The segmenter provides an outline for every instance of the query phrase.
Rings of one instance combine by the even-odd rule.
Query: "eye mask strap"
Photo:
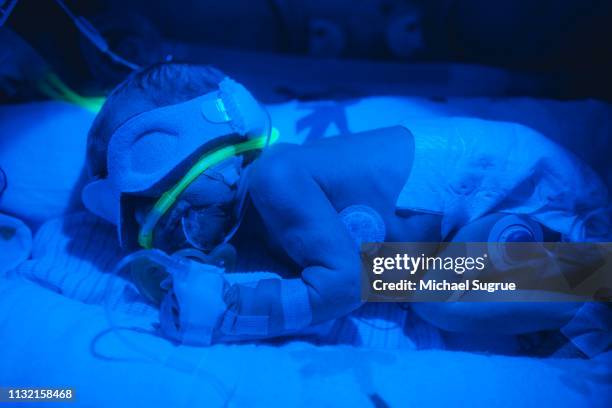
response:
[[[148,190],[165,177],[182,162],[186,160],[208,143],[220,137],[236,134],[250,139],[271,134],[269,114],[243,86],[226,77],[219,85],[219,89],[188,101],[158,108],[142,113],[130,119],[115,131],[109,143],[107,161],[108,177],[121,193],[136,193]]]
[[[187,187],[209,168],[230,157],[254,150],[261,150],[278,140],[279,134],[277,129],[272,128],[270,136],[265,135],[236,145],[228,146],[202,156],[194,166],[182,177],[180,181],[169,190],[162,194],[153,207],[146,216],[143,224],[139,232],[138,241],[140,246],[146,249],[152,248],[153,242],[154,229],[161,218],[174,204]]]

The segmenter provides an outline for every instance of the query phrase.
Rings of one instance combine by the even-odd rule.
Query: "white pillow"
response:
[[[85,160],[87,133],[93,119],[93,114],[76,106],[61,102],[42,102],[25,104],[0,106],[0,166],[6,174],[7,182],[6,190],[0,197],[0,211],[18,217],[34,228],[47,219],[56,217],[81,206],[80,193],[86,175]]]

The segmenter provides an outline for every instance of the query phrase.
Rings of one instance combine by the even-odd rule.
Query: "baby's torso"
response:
[[[362,133],[325,139],[303,146],[305,162],[314,177],[338,212],[352,205],[365,205],[375,210],[384,221],[386,232],[385,241],[417,242],[434,241],[440,240],[440,216],[413,212],[398,213],[396,206],[397,199],[409,175],[412,165],[414,146],[411,133],[402,127],[393,127]]]

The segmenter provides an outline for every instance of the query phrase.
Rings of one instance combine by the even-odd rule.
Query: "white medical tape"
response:
[[[224,316],[220,327],[220,331],[225,334],[232,335],[250,335],[263,336],[268,335],[269,317],[267,316],[244,316],[231,311],[227,311]]]
[[[307,288],[301,279],[285,279],[281,281],[281,301],[283,313],[285,330],[289,331],[293,331],[305,328],[312,322],[312,313]]]

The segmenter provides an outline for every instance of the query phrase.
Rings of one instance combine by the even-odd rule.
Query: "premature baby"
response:
[[[169,253],[194,248],[210,255],[233,235],[258,245],[264,242],[278,258],[286,258],[299,272],[293,277],[272,277],[232,284],[213,267],[186,262],[172,283],[164,279],[161,291],[172,297],[161,305],[167,309],[164,333],[179,340],[203,343],[261,338],[298,333],[311,326],[335,319],[360,306],[360,242],[370,240],[402,242],[487,241],[491,224],[508,214],[516,214],[570,240],[592,239],[586,220],[608,205],[607,191],[593,171],[569,153],[531,129],[514,124],[461,118],[406,122],[390,127],[339,137],[326,138],[299,145],[278,143],[265,147],[260,156],[247,149],[244,154],[217,155],[214,163],[183,187],[182,183],[206,153],[244,145],[251,136],[244,123],[270,120],[263,108],[246,107],[254,101],[248,92],[213,68],[180,64],[160,64],[134,74],[111,93],[89,134],[88,161],[94,180],[84,191],[84,200],[89,209],[117,225],[122,245],[129,249],[147,245]],[[449,322],[466,324],[453,330],[470,330],[470,322],[496,321],[507,333],[559,328],[571,318],[578,306],[517,308],[515,316],[501,323],[499,309],[478,305],[461,308],[440,304],[415,304],[414,309],[426,320],[443,328]],[[353,213],[370,219],[370,229],[362,235],[346,221]],[[272,124],[255,125],[257,132],[269,133]],[[153,211],[154,227],[143,237],[142,230],[149,227]],[[201,134],[208,129],[228,129],[224,132]]]

